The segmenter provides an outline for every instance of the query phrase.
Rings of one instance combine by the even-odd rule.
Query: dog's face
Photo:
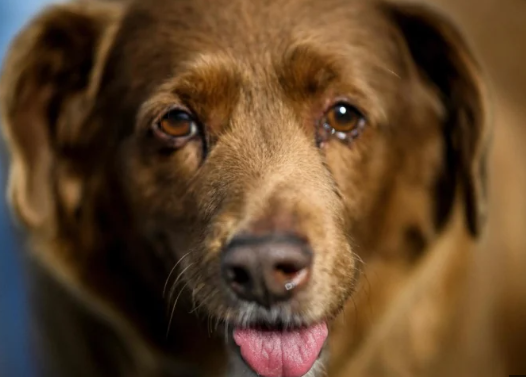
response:
[[[450,24],[426,10],[366,1],[156,1],[127,4],[74,4],[49,10],[19,37],[4,71],[2,106],[13,158],[11,192],[15,209],[40,241],[49,243],[43,255],[85,290],[109,301],[120,293],[112,293],[114,281],[128,275],[147,292],[167,293],[168,322],[181,295],[190,297],[192,312],[206,314],[226,326],[226,335],[234,353],[240,352],[251,369],[263,376],[302,376],[310,370],[327,338],[327,324],[339,313],[357,285],[362,259],[383,258],[410,266],[436,236],[447,219],[457,190],[465,203],[467,228],[475,235],[479,229],[483,138],[481,95],[472,59]],[[93,265],[103,265],[96,280],[90,271]],[[118,277],[111,276],[112,269],[127,271]]]

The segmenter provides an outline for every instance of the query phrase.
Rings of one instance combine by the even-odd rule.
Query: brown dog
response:
[[[241,0],[154,0],[123,2],[78,2],[52,7],[35,19],[15,41],[3,68],[1,100],[4,129],[11,152],[10,196],[12,204],[31,235],[35,259],[35,303],[47,373],[53,376],[321,376],[326,369],[331,377],[471,375],[471,359],[492,354],[495,368],[480,369],[488,375],[503,375],[521,364],[504,349],[512,342],[507,338],[487,349],[463,352],[471,346],[458,331],[465,329],[469,339],[491,342],[494,334],[471,336],[469,264],[484,222],[486,203],[486,162],[489,134],[485,113],[485,92],[477,65],[454,26],[431,10],[418,6],[388,4],[380,1],[322,0],[245,1]]]

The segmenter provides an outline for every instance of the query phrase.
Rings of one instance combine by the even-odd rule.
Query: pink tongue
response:
[[[299,329],[291,331],[268,331],[252,329],[234,329],[234,340],[240,348],[242,357],[258,375],[266,377],[300,377],[306,374],[312,367],[315,362],[328,335],[328,331],[326,323],[320,323],[309,328]]]

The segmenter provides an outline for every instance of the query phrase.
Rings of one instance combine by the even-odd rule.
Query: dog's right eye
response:
[[[194,139],[199,133],[199,124],[195,117],[187,111],[180,109],[173,109],[164,114],[161,118],[152,125],[153,135],[171,149],[175,149],[182,148],[188,142]]]
[[[189,139],[196,135],[198,130],[197,122],[191,114],[183,110],[176,109],[168,112],[155,124],[155,131],[158,136],[176,139]]]

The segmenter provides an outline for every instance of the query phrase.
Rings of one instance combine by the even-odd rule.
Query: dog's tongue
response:
[[[301,377],[309,371],[315,362],[328,335],[328,331],[326,323],[320,323],[309,328],[297,329],[289,331],[271,331],[252,329],[234,329],[234,341],[239,347],[243,358],[258,375],[266,377]]]

